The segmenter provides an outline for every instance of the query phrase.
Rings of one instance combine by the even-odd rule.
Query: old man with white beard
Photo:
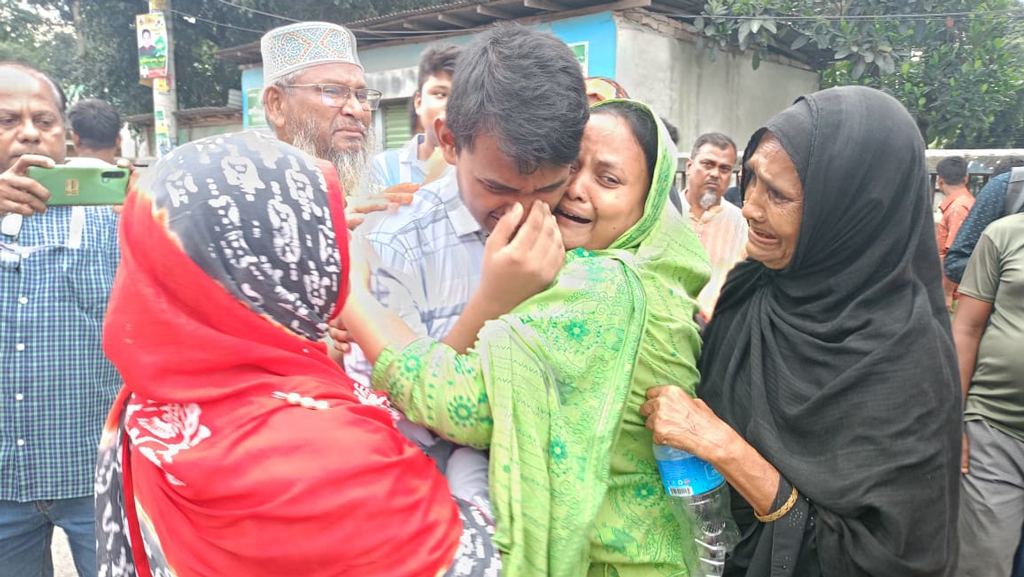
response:
[[[354,34],[343,26],[322,22],[302,22],[270,30],[260,41],[264,70],[263,104],[268,122],[278,138],[317,158],[329,161],[334,165],[346,195],[352,195],[361,189],[363,173],[374,153],[371,125],[373,111],[378,108],[382,95],[380,91],[367,87],[363,68],[359,61]],[[361,222],[363,214],[411,201],[410,188],[390,189],[377,198],[348,198],[346,211],[350,228]]]

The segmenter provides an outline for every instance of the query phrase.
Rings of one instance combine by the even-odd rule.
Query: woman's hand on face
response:
[[[506,313],[528,298],[544,290],[551,284],[564,263],[565,251],[560,232],[548,205],[537,200],[532,207],[526,221],[519,227],[523,207],[518,203],[501,218],[486,243],[479,291],[492,308],[494,316]]]
[[[720,460],[739,438],[738,434],[715,414],[702,400],[692,398],[681,388],[674,386],[657,386],[647,390],[647,400],[641,408],[641,414],[647,418],[646,425],[648,429],[652,430],[655,444],[670,446],[690,453],[713,464]]]

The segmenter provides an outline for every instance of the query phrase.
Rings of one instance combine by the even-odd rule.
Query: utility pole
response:
[[[175,114],[177,108],[176,77],[174,63],[174,44],[172,0],[149,0],[150,14],[162,14],[166,29],[165,37],[166,51],[166,77],[154,79],[152,87],[153,91],[154,123],[156,138],[156,157],[162,157],[177,145],[177,124]]]

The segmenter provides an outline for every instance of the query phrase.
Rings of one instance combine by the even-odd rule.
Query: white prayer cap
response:
[[[293,72],[317,65],[331,63],[345,63],[361,67],[356,50],[356,40],[352,32],[341,25],[323,22],[300,22],[271,30],[261,38],[261,51],[263,63],[264,85],[269,85],[279,78]]]

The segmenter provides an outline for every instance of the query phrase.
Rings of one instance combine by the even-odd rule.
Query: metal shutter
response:
[[[387,102],[382,105],[384,120],[384,141],[385,147],[387,150],[401,148],[412,136],[409,124],[409,99]]]

